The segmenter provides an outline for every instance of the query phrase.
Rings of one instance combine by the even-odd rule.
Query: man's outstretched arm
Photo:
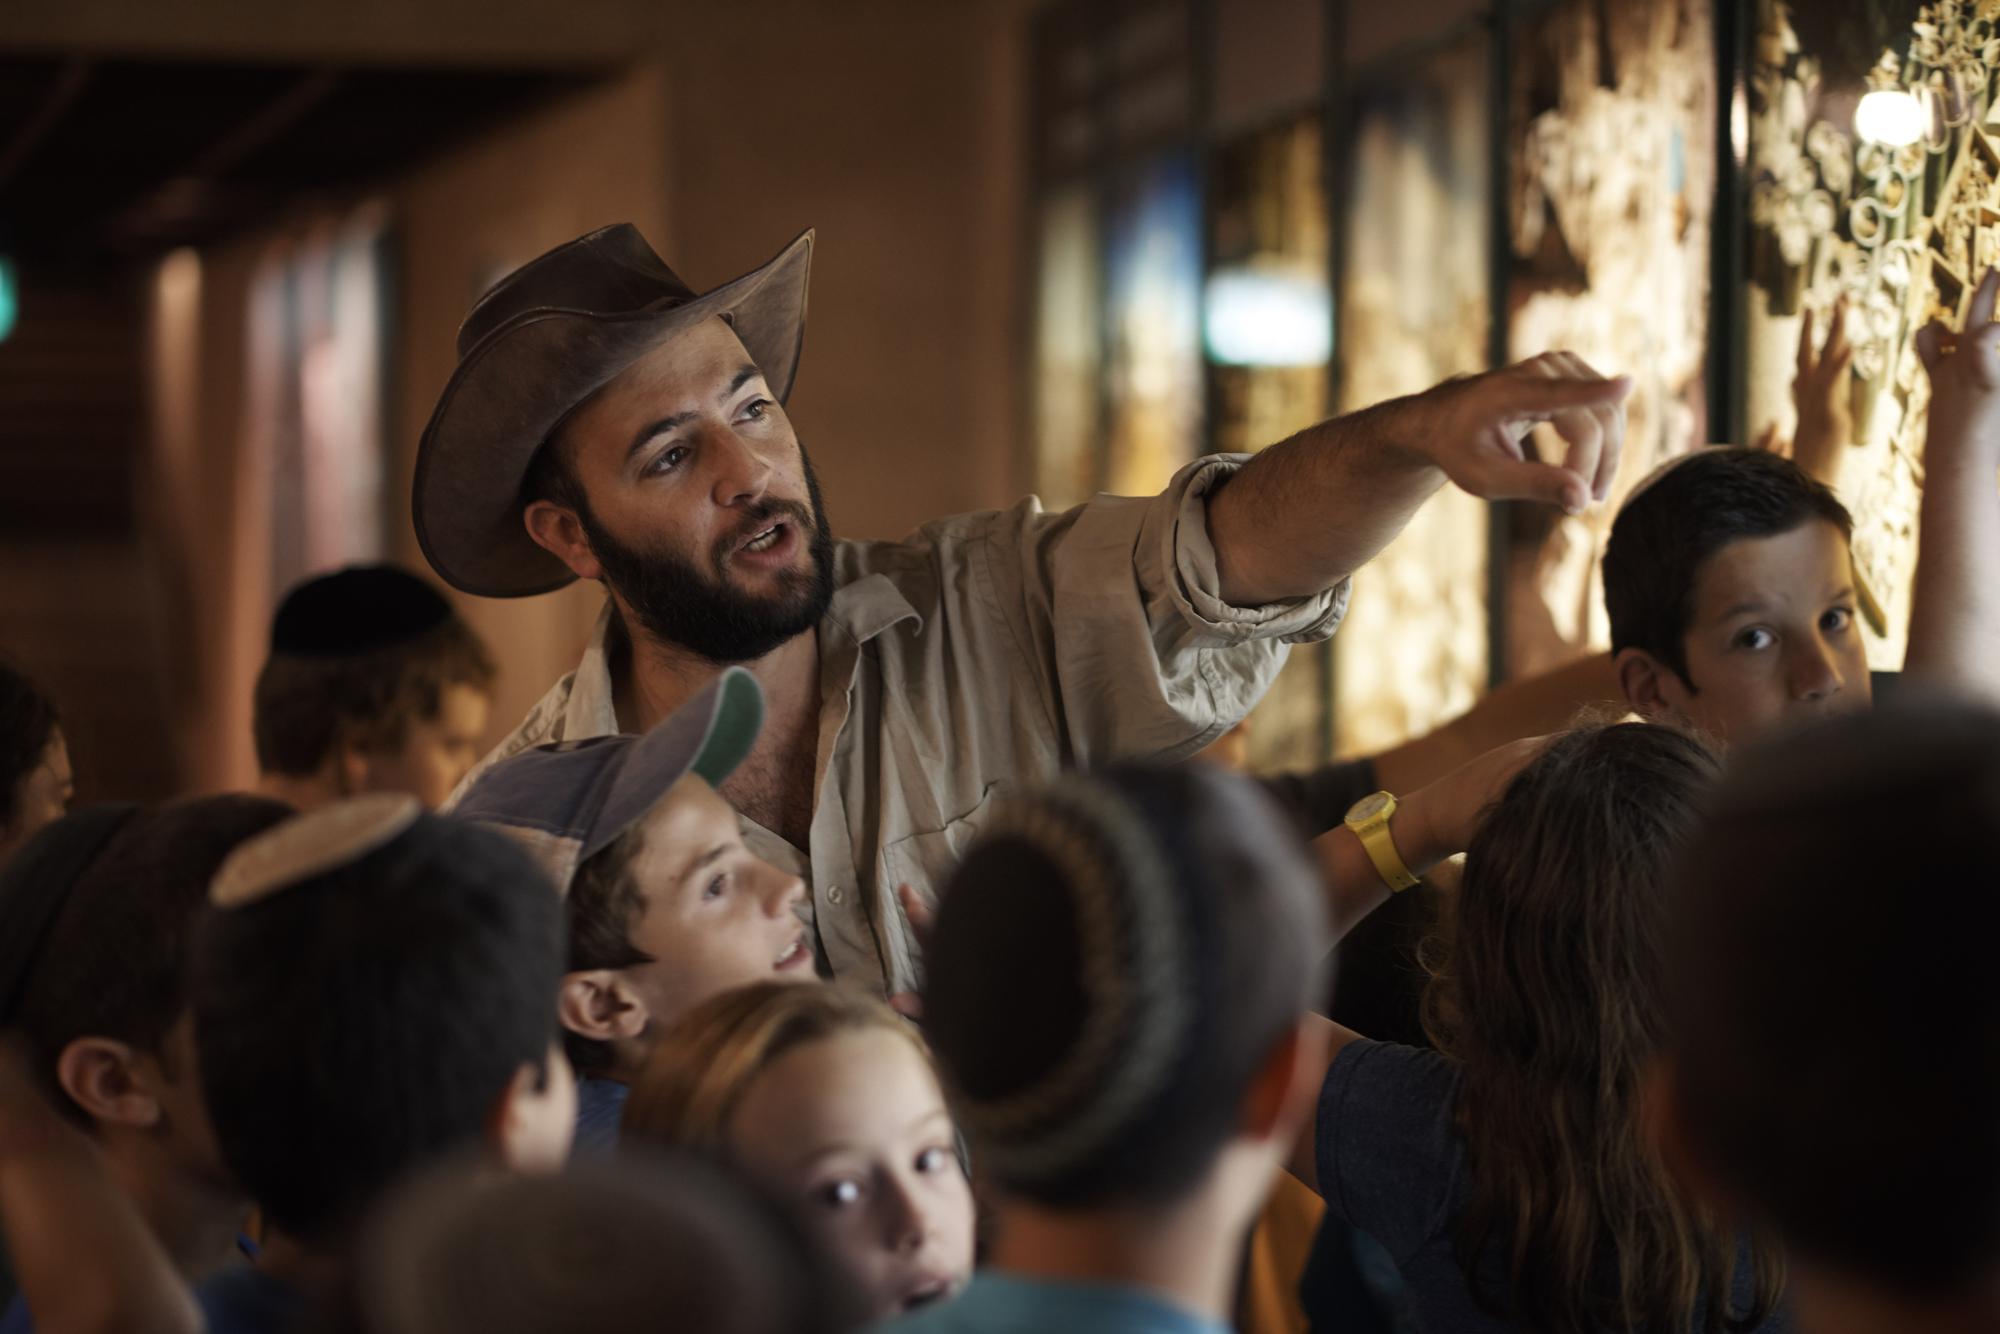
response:
[[[1271,447],[1251,460],[1208,499],[1208,531],[1217,555],[1222,595],[1233,605],[1247,607],[1311,596],[1337,583],[1379,553],[1446,479],[1481,499],[1532,499],[1576,513],[1608,495],[1622,449],[1629,379],[1602,377],[1572,354],[1556,351],[1495,372],[1450,380],[1432,389],[1321,423]],[[1548,421],[1567,446],[1561,463],[1541,463],[1526,457],[1523,441],[1534,426]]]
[[[2000,484],[2000,326],[1994,323],[1996,295],[2000,295],[2000,270],[1987,272],[1968,309],[1964,332],[1955,337],[1935,321],[1918,334],[1917,346],[1932,383],[1915,583],[1905,672],[1908,678],[1976,695],[1990,704],[2000,704]]]

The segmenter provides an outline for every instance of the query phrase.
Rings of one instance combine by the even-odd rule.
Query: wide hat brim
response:
[[[549,306],[525,310],[492,330],[462,356],[421,438],[413,488],[412,520],[421,548],[438,575],[460,591],[487,597],[527,596],[559,589],[577,577],[559,559],[533,541],[522,523],[522,485],[533,456],[564,417],[663,340],[714,316],[726,317],[778,400],[786,401],[795,380],[803,338],[814,233],[808,229],[760,268],[692,299],[635,311],[607,312]]]

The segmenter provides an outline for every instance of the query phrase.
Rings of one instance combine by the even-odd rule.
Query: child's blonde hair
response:
[[[765,982],[724,993],[694,1008],[655,1044],[631,1089],[621,1123],[622,1135],[638,1141],[725,1153],[728,1125],[750,1084],[785,1054],[804,1045],[846,1033],[880,1030],[897,1034],[931,1067],[931,1054],[917,1030],[879,999],[838,986]]]

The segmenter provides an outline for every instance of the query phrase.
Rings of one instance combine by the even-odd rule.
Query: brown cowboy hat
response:
[[[419,544],[438,575],[459,590],[488,597],[524,596],[553,590],[576,578],[564,563],[533,541],[521,521],[523,480],[535,453],[565,416],[664,339],[715,315],[728,319],[779,401],[788,398],[802,345],[814,233],[806,230],[764,266],[704,294],[696,294],[658,257],[633,225],[608,226],[549,251],[501,280],[476,303],[457,334],[459,361],[420,440],[411,511]]]

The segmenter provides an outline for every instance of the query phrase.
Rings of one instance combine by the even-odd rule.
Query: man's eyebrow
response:
[[[757,377],[762,373],[754,363],[745,363],[734,375],[727,386],[718,396],[718,400],[725,400],[732,396],[751,380]]]
[[[659,419],[642,428],[635,436],[628,448],[627,456],[628,460],[654,438],[693,421],[699,414],[693,411],[685,411]],[[754,363],[746,363],[734,374],[726,387],[718,396],[718,401],[727,400],[752,379],[757,377],[762,373]]]
[[[642,428],[635,436],[628,448],[627,461],[654,438],[688,423],[695,419],[698,414],[692,411],[685,411],[658,420]]]

